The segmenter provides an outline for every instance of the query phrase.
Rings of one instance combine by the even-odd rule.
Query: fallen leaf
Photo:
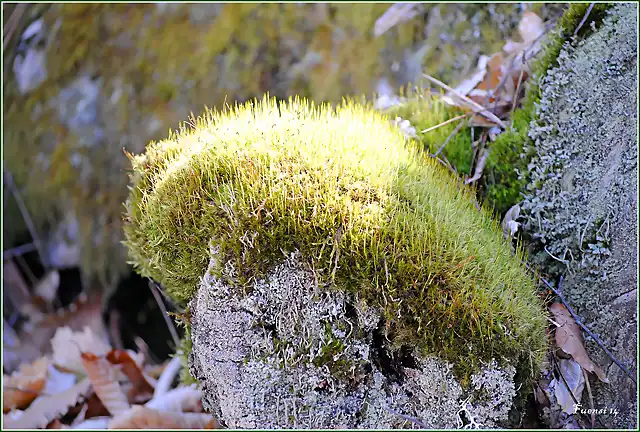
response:
[[[60,284],[60,276],[58,270],[52,270],[47,273],[35,286],[34,291],[35,295],[41,298],[44,302],[47,307],[51,307],[57,295],[58,288]]]
[[[183,412],[194,412],[201,409],[202,392],[194,385],[184,387],[179,387],[153,399],[145,404],[146,407],[162,411]]]
[[[133,403],[140,403],[145,402],[153,397],[154,387],[150,382],[154,380],[145,375],[140,365],[134,358],[128,350],[114,349],[107,354],[106,358],[112,365],[119,366],[124,375],[126,376],[132,385],[132,387],[128,393],[128,400]]]
[[[46,383],[42,391],[42,393],[49,395],[53,395],[67,390],[72,387],[76,382],[76,374],[67,373],[60,371],[53,365],[49,364],[48,366]]]
[[[589,372],[595,373],[602,382],[609,383],[604,371],[597,366],[589,357],[584,346],[584,342],[580,328],[576,323],[568,309],[562,303],[554,303],[549,308],[558,326],[555,335],[556,345],[565,353],[569,355],[584,369]]]
[[[552,380],[550,387],[554,389],[554,394],[560,406],[565,413],[570,414],[574,414],[576,410],[576,401],[580,403],[582,393],[584,389],[585,382],[581,367],[576,361],[564,359],[559,359],[559,369],[562,377]],[[572,393],[575,398],[573,400]]]
[[[117,379],[116,371],[112,365],[103,357],[96,356],[95,354],[83,352],[81,355],[82,362],[96,394],[100,400],[112,415],[116,416],[128,410],[130,407],[127,397],[123,391]]]
[[[34,429],[43,428],[55,419],[60,418],[66,414],[70,408],[76,405],[84,396],[85,398],[91,387],[91,383],[88,379],[84,379],[73,387],[61,393],[53,395],[38,397],[20,417],[14,420],[10,419],[5,419],[3,427],[9,429]]]
[[[30,364],[24,364],[10,376],[3,376],[3,393],[2,398],[4,414],[15,408],[20,409],[27,408],[31,402],[35,400],[44,388],[47,377],[47,372],[50,360],[46,357],[43,357]]]
[[[130,410],[118,416],[111,421],[109,425],[109,429],[214,429],[219,427],[217,422],[210,414],[198,413],[182,413],[167,411],[161,411],[142,406],[133,406]]]
[[[107,429],[109,423],[110,417],[98,417],[92,418],[78,423],[72,426],[73,429]]]
[[[517,203],[509,209],[506,213],[502,221],[501,225],[503,232],[504,237],[512,237],[517,231],[520,223],[516,222],[520,214],[520,207]]]
[[[85,374],[85,368],[81,356],[81,352],[89,352],[99,356],[105,355],[111,350],[110,346],[98,337],[94,335],[91,329],[86,326],[82,332],[75,332],[68,327],[61,327],[56,332],[51,342],[53,353],[53,360],[56,365],[64,370],[71,371],[78,374]]]

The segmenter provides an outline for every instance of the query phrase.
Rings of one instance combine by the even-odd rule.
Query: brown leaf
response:
[[[113,365],[117,365],[130,381],[133,386],[128,393],[128,400],[133,403],[140,403],[145,402],[153,397],[154,387],[150,382],[150,378],[146,376],[136,361],[133,359],[128,351],[119,349],[114,349],[107,354],[106,359]]]
[[[3,425],[4,428],[13,429],[32,429],[43,428],[55,419],[63,416],[83,398],[87,395],[91,387],[89,379],[85,379],[64,392],[48,396],[41,396],[30,405],[28,409],[24,411],[20,417],[14,420],[6,419]]]
[[[15,408],[23,409],[29,406],[32,402],[40,393],[45,386],[49,361],[48,357],[43,357],[30,364],[22,364],[19,369],[10,376],[4,376],[3,381],[3,393],[2,397],[3,407],[3,414]]]
[[[117,382],[116,371],[112,365],[103,357],[99,357],[91,353],[83,352],[81,355],[82,362],[96,394],[101,401],[111,414],[115,416],[124,412],[130,408],[129,402],[118,381]]]
[[[568,309],[562,303],[554,303],[549,308],[558,326],[555,334],[556,345],[565,353],[571,355],[574,360],[585,370],[596,374],[602,382],[609,383],[605,373],[590,359],[585,349],[582,334],[580,328],[576,323]]]
[[[220,428],[218,423],[210,414],[192,413],[182,413],[166,411],[161,411],[142,406],[133,406],[130,410],[118,416],[111,421],[109,425],[109,429],[211,429]]]

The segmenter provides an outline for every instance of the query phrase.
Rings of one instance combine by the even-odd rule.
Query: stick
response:
[[[399,413],[387,407],[384,408],[392,414],[400,417],[417,425],[421,428],[424,429],[429,429],[429,428],[425,423],[418,419],[401,413]]]
[[[160,294],[158,292],[161,288],[153,281],[149,283],[149,287],[162,313],[164,319],[170,332],[176,347],[180,346],[180,339],[173,323],[168,314],[165,306]]]
[[[598,345],[614,362],[623,372],[637,384],[635,377],[630,372],[604,345],[598,337],[587,328],[573,310],[566,300],[561,292],[561,288],[563,280],[562,276],[558,285],[558,289],[554,288],[550,283],[540,276],[538,276],[543,283],[552,291],[557,295],[570,313],[575,321]]]
[[[471,114],[464,114],[460,115],[445,121],[437,125],[428,128],[421,131],[422,133],[426,133],[434,130],[451,123],[469,116]]]
[[[449,141],[461,130],[463,126],[463,122],[460,122],[454,129],[446,139],[442,145],[440,147],[433,156],[438,156],[443,150]]]
[[[3,257],[3,261],[10,259],[19,255],[22,255],[37,249],[35,245],[32,241],[32,243],[25,244],[8,250],[2,252]]]
[[[13,181],[12,174],[4,167],[7,178],[7,187],[10,188],[16,202],[23,218],[37,250],[42,264],[46,271],[49,268],[48,261],[43,249],[42,244],[35,228],[35,227],[22,198]]]
[[[591,3],[588,8],[583,18],[579,24],[574,32],[573,37],[577,36],[578,33],[581,28],[585,23],[587,19],[595,4],[596,3]]]
[[[450,92],[463,102],[475,109],[475,112],[481,115],[491,121],[500,126],[504,129],[506,128],[505,124],[496,116],[481,105],[467,97],[455,91],[454,89],[440,81],[428,75],[423,73],[424,77],[433,83],[445,89]]]
[[[585,370],[581,368],[585,381],[589,397],[590,402],[591,414],[591,427],[595,429],[595,414],[593,397],[589,381],[589,378]]]

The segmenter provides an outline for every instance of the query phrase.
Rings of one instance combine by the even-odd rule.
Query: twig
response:
[[[596,3],[591,3],[588,8],[582,20],[581,20],[573,34],[573,36],[577,36],[578,33],[581,28],[585,23],[593,8],[595,4]]]
[[[461,130],[465,123],[461,122],[460,122],[449,135],[444,142],[439,148],[433,155],[434,156],[438,156],[443,150],[449,141]]]
[[[469,184],[474,182],[481,178],[489,153],[489,149],[483,149],[480,157],[479,158],[474,171],[474,175],[470,178],[465,181],[465,184]]]
[[[160,291],[160,287],[154,281],[150,281],[149,287],[161,311],[166,324],[170,332],[176,347],[178,347],[180,343],[180,339],[177,332],[174,324],[171,319],[170,319],[160,293],[157,291]]]
[[[22,3],[21,3],[16,6],[8,20],[5,29],[3,36],[3,51],[6,49],[17,26],[21,17],[26,9],[27,5]]]
[[[519,91],[523,78],[524,70],[524,66],[526,63],[524,51],[523,50],[522,59],[523,67],[521,67],[521,69],[518,81],[513,97],[513,103],[511,108],[511,112],[513,112],[514,111],[517,104]]]
[[[422,133],[426,133],[434,130],[451,123],[469,116],[472,114],[466,113],[468,114],[463,114],[450,119],[443,122],[437,125],[428,128],[421,131]]]
[[[589,381],[589,378],[585,370],[581,368],[585,381],[587,389],[590,402],[591,420],[591,427],[595,429],[595,413],[593,397]]]
[[[23,255],[36,249],[34,242],[26,244],[7,250],[2,252],[3,257],[3,261],[13,258],[20,255]]]
[[[450,92],[459,99],[474,109],[476,113],[477,113],[498,125],[502,127],[503,129],[506,128],[504,123],[494,114],[487,110],[487,108],[479,104],[466,96],[462,95],[449,86],[442,82],[428,75],[423,73],[424,77],[433,83],[445,89]]]
[[[585,326],[573,310],[564,297],[561,290],[563,280],[562,276],[558,285],[558,289],[554,288],[549,282],[540,276],[538,276],[543,283],[553,292],[557,295],[570,313],[575,321],[597,344],[614,362],[633,382],[637,384],[636,379],[622,363],[606,348],[599,338]]]
[[[23,200],[13,181],[11,173],[3,166],[6,175],[7,187],[11,189],[12,194],[17,204],[31,236],[39,255],[41,262],[46,271],[49,268],[48,261],[41,242],[34,225]]]
[[[390,408],[386,407],[384,408],[392,414],[400,417],[415,424],[424,429],[429,429],[429,426],[419,419],[400,413],[396,412]]]

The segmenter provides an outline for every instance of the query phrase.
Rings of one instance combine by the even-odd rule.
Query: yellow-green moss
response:
[[[492,357],[526,360],[529,370],[535,369],[546,346],[544,316],[531,279],[524,269],[520,250],[515,256],[488,212],[476,210],[470,190],[459,186],[455,178],[398,133],[385,117],[353,104],[344,104],[336,111],[296,100],[283,105],[267,99],[225,112],[210,112],[168,139],[149,146],[144,154],[134,157],[130,197],[126,204],[125,233],[131,261],[140,273],[160,281],[175,300],[183,303],[191,297],[209,262],[210,241],[218,250],[218,263],[232,262],[241,280],[247,282],[266,273],[282,256],[282,251],[300,250],[322,277],[344,289],[358,291],[369,302],[383,308],[389,339],[398,345],[411,343],[453,362],[464,375]]]

